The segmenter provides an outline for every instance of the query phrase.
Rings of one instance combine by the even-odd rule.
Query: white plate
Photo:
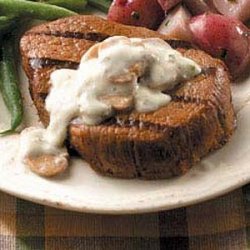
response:
[[[138,213],[171,209],[196,203],[218,196],[250,182],[250,78],[244,82],[233,86],[233,98],[238,117],[238,127],[230,143],[220,150],[206,157],[200,164],[196,166],[186,175],[175,179],[157,181],[123,180],[112,178],[103,177],[93,172],[86,162],[80,159],[73,159],[70,170],[63,177],[51,179],[45,179],[35,175],[26,168],[18,161],[17,156],[19,144],[19,136],[16,135],[0,138],[0,190],[28,200],[43,204],[65,209],[86,212],[121,214],[124,213]],[[21,71],[21,78],[23,79],[22,90],[25,101],[25,126],[39,124],[37,115],[29,96],[27,85],[27,80]],[[0,97],[0,121],[6,121],[0,124],[0,129],[4,127],[9,118]]]

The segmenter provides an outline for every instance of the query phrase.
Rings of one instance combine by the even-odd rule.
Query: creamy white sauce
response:
[[[22,149],[22,157],[28,157],[33,155],[50,154],[65,154],[66,150],[62,145],[66,137],[67,126],[75,119],[87,125],[95,125],[100,123],[105,119],[115,114],[117,110],[121,111],[130,109],[134,109],[139,112],[150,112],[168,104],[171,100],[170,96],[161,92],[170,89],[180,82],[190,79],[197,75],[201,72],[201,68],[193,61],[182,56],[178,51],[174,50],[164,41],[156,38],[148,39],[144,39],[120,37],[112,37],[99,44],[95,45],[82,57],[80,65],[77,70],[62,69],[54,71],[51,75],[51,89],[46,101],[46,108],[50,115],[50,125],[45,129],[41,128],[23,132],[21,137]]]

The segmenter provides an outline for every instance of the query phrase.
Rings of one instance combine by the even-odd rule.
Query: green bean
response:
[[[4,16],[0,16],[0,35],[1,35],[5,33],[11,29],[15,26],[15,22],[16,22],[15,18]]]
[[[0,89],[2,93],[3,99],[11,115],[11,122],[10,129],[2,132],[0,134],[6,134],[12,132],[21,124],[23,117],[23,111],[21,94],[19,88],[19,84],[17,75],[17,71],[15,63],[14,58],[16,58],[14,51],[13,43],[8,39],[2,39],[2,48],[1,52],[2,54],[2,58],[0,62]]]
[[[59,18],[69,16],[77,14],[76,13],[61,7],[56,6],[43,3],[34,2],[23,0],[0,0],[0,15],[14,16],[27,18],[31,18],[45,20],[53,20]]]
[[[109,8],[111,4],[111,1],[109,0],[88,0],[88,3],[89,5],[98,9],[105,12],[108,12]]]
[[[87,2],[87,0],[32,0],[32,1],[44,3],[48,4],[55,5],[69,9],[75,11],[81,11],[85,9]]]

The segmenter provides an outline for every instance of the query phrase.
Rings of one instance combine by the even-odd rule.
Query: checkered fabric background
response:
[[[164,212],[138,215],[124,215],[120,216],[102,215],[97,215],[64,211],[27,202],[2,193],[0,193],[0,250],[16,249],[21,250],[27,249],[70,250],[100,250],[148,250],[146,249],[161,250],[163,249],[170,250],[174,249],[179,250],[244,250],[250,248],[248,241],[250,241],[250,192],[250,186],[246,186],[222,197],[194,206]]]

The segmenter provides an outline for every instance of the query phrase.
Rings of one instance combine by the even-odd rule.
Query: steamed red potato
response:
[[[167,14],[167,16],[157,31],[161,33],[169,36],[170,37],[186,41],[192,41],[192,34],[189,27],[189,23],[191,18],[191,15],[185,7],[181,5],[179,5],[176,7]]]
[[[250,60],[250,36],[249,29],[245,26],[237,19],[216,14],[204,14],[199,16],[192,18],[189,26],[192,33],[194,41],[198,46],[212,55],[223,59],[229,68],[233,76],[237,77],[244,71],[249,64]]]
[[[164,18],[164,12],[159,4],[157,0],[114,0],[109,10],[108,16],[108,20],[109,20],[129,25],[140,26],[146,27],[152,29],[156,29],[160,24]]]
[[[231,16],[236,18],[242,21],[246,21],[250,19],[250,0],[239,0],[235,1],[223,0],[212,0],[213,3],[219,12],[227,16]]]
[[[180,0],[158,0],[158,1],[161,6],[163,10],[167,11],[174,7],[175,6],[182,1]]]
[[[207,1],[201,0],[183,0],[183,2],[187,7],[189,10],[193,15],[197,15],[202,14],[206,12],[214,12],[216,13],[217,11],[214,6],[212,0],[205,0]]]

